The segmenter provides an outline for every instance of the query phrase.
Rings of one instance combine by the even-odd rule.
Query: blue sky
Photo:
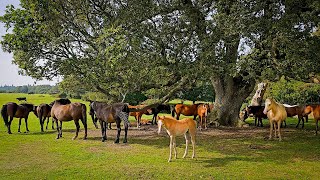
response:
[[[57,81],[45,81],[47,80],[41,81],[36,81],[30,77],[26,76],[22,76],[18,74],[18,68],[16,65],[12,64],[12,58],[13,60],[12,54],[6,53],[2,51],[2,48],[0,48],[0,86],[7,85],[12,85],[16,86],[23,85],[33,85],[35,82],[37,85],[44,84],[48,84],[52,85],[56,84]],[[18,7],[21,1],[17,0],[0,0],[0,16],[2,16],[5,12],[6,6],[10,4],[12,4],[16,7]],[[5,28],[3,23],[0,23],[0,38],[2,41],[2,36],[7,33],[6,32],[6,28]]]

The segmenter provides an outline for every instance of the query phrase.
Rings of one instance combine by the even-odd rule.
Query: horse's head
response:
[[[37,118],[38,116],[37,110],[38,106],[34,106],[33,108],[33,112],[36,116]]]
[[[21,105],[28,109],[28,112],[34,111],[34,105],[33,104],[23,103],[24,104],[19,104]]]
[[[166,116],[161,117],[159,116],[157,117],[158,123],[158,134],[160,134],[162,125],[163,125],[163,121],[165,117]]]
[[[69,99],[65,98],[61,98],[61,99],[56,100],[53,102],[61,105],[71,104],[71,101]]]
[[[275,103],[273,99],[271,98],[267,98],[265,102],[265,107],[263,113],[266,114],[267,114],[267,112],[271,110],[273,104]]]
[[[241,110],[239,114],[239,116],[240,120],[244,121],[248,118],[251,111],[251,106],[247,106]]]

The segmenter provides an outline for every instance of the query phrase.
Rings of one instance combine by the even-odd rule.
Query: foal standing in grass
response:
[[[175,158],[177,158],[176,143],[176,136],[182,135],[184,134],[186,142],[186,147],[185,152],[183,156],[183,158],[185,158],[188,152],[188,145],[189,141],[187,135],[188,130],[191,137],[191,139],[193,150],[192,158],[196,157],[195,156],[195,145],[196,127],[196,123],[193,119],[189,118],[187,118],[180,120],[176,120],[175,118],[162,116],[163,117],[158,116],[158,135],[159,133],[160,135],[162,124],[167,131],[167,132],[170,137],[170,153],[169,157],[168,162],[170,162],[172,157],[172,148],[174,148]]]
[[[278,103],[273,100],[274,99],[268,98],[265,102],[265,107],[263,112],[265,115],[266,113],[270,123],[270,132],[269,139],[272,139],[272,132],[274,129],[275,133],[275,137],[278,137],[276,136],[277,126],[278,126],[279,141],[281,141],[282,140],[280,130],[281,124],[283,120],[284,122],[287,117],[287,113],[283,104]]]

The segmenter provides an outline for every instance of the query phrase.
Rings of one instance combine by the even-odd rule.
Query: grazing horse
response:
[[[195,120],[198,114],[197,111],[198,106],[202,104],[200,103],[198,104],[187,105],[183,104],[176,104],[173,109],[172,112],[172,116],[173,118],[176,112],[176,119],[180,120],[179,119],[181,113],[182,114],[186,116],[194,116],[193,120],[194,119]]]
[[[91,103],[92,108],[94,111],[94,113],[99,121],[101,126],[102,140],[103,143],[107,138],[106,134],[107,128],[107,123],[109,123],[116,122],[117,128],[117,136],[115,141],[113,142],[118,143],[119,143],[119,139],[121,130],[120,124],[122,119],[124,122],[125,132],[125,136],[123,142],[123,143],[127,143],[127,134],[129,122],[128,120],[129,112],[129,108],[127,104],[123,103],[105,104],[107,103],[97,102],[95,101]]]
[[[143,111],[130,112],[129,114],[130,116],[134,116],[137,122],[137,127],[138,129],[141,125],[141,118],[143,114],[150,115],[152,115],[152,109],[148,109]],[[145,105],[141,105],[133,106],[129,105],[127,106],[131,109],[140,109],[144,107],[145,107]]]
[[[46,129],[47,131],[48,127],[49,120],[51,116],[51,111],[52,105],[47,104],[43,103],[43,104],[38,105],[40,106],[35,106],[34,111],[35,114],[39,119],[40,124],[41,128],[41,132],[43,132],[43,126],[46,118],[47,118]],[[52,118],[52,129],[54,129],[54,121]]]
[[[31,111],[33,111],[34,107],[33,104],[26,104],[28,103],[21,104],[19,105],[13,102],[10,102],[2,106],[2,108],[1,113],[8,130],[8,134],[12,134],[11,129],[11,124],[14,117],[19,118],[19,125],[18,132],[20,132],[21,120],[23,118],[25,119],[26,129],[27,132],[29,132],[27,120],[28,120],[28,116]],[[10,119],[10,120],[8,119],[9,117]]]
[[[315,133],[317,136],[318,132],[318,122],[320,119],[320,104],[314,104],[310,105],[306,105],[306,107],[304,111],[306,113],[310,113],[312,110],[316,126],[316,131]]]
[[[159,104],[157,107],[153,108],[151,108],[152,113],[153,115],[152,122],[151,120],[152,125],[155,124],[157,124],[156,119],[157,121],[157,117],[160,112],[164,112],[170,114],[171,110],[171,106],[166,104]]]
[[[287,114],[287,118],[288,117],[298,116],[298,125],[297,123],[296,128],[298,128],[301,120],[302,120],[302,129],[304,126],[304,118],[308,119],[308,114],[312,112],[306,113],[304,112],[305,106],[292,105],[284,104]]]
[[[263,127],[262,119],[266,119],[268,118],[266,114],[263,113],[263,111],[265,107],[266,106],[248,106],[241,111],[245,112],[242,114],[244,115],[239,118],[243,121],[244,121],[248,118],[250,114],[254,114],[253,115],[255,119],[255,126],[256,126],[260,127],[259,126]],[[258,119],[258,123],[257,121]]]
[[[209,104],[203,104],[199,105],[197,109],[197,113],[199,117],[199,120],[200,124],[199,128],[201,131],[204,123],[204,129],[207,129],[207,120],[208,112],[210,112],[210,109]]]
[[[77,138],[78,137],[79,129],[80,129],[79,120],[80,119],[84,127],[85,131],[84,139],[88,138],[87,137],[87,113],[85,104],[79,103],[73,103],[68,99],[58,99],[60,100],[56,100],[52,103],[53,105],[51,111],[51,117],[55,120],[58,133],[57,138],[58,139],[63,136],[62,135],[62,122],[65,121],[69,121],[74,120],[74,122],[76,126],[76,134],[73,138],[73,140]],[[58,121],[60,122],[60,126],[59,127]]]
[[[176,144],[176,136],[184,135],[186,142],[186,147],[185,152],[183,156],[183,158],[185,158],[188,152],[188,145],[189,141],[187,136],[187,132],[189,132],[191,139],[193,150],[192,158],[195,158],[195,147],[196,127],[196,123],[193,119],[189,118],[187,118],[180,120],[176,120],[175,118],[162,116],[163,117],[158,116],[158,134],[160,134],[162,125],[166,129],[168,134],[170,137],[170,153],[169,157],[168,162],[170,162],[172,157],[172,148],[174,149],[175,157],[176,159],[177,157]]]
[[[269,139],[272,139],[272,132],[274,129],[275,135],[275,137],[277,137],[276,134],[277,129],[275,128],[278,126],[279,141],[282,141],[280,129],[282,121],[284,121],[287,117],[287,113],[283,104],[278,103],[272,99],[271,98],[267,98],[265,102],[264,114],[267,114],[270,124],[270,130]]]

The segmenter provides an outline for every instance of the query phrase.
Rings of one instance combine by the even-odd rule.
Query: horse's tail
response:
[[[130,123],[128,117],[129,119],[129,115],[130,109],[128,105],[129,104],[124,104],[122,111],[118,114],[123,117],[120,118],[124,120],[124,124],[128,125],[129,127]]]
[[[171,113],[172,117],[176,116],[175,115],[175,106],[177,105],[173,105],[173,107]]]
[[[41,122],[43,115],[44,111],[43,113],[43,107],[42,105],[39,109],[38,117]],[[37,110],[36,111],[37,113]]]
[[[81,103],[82,115],[83,121],[86,125],[87,123],[87,110],[86,105]]]
[[[5,125],[8,126],[9,123],[8,118],[7,108],[7,104],[3,105],[3,106],[1,110],[1,114],[4,120]]]

